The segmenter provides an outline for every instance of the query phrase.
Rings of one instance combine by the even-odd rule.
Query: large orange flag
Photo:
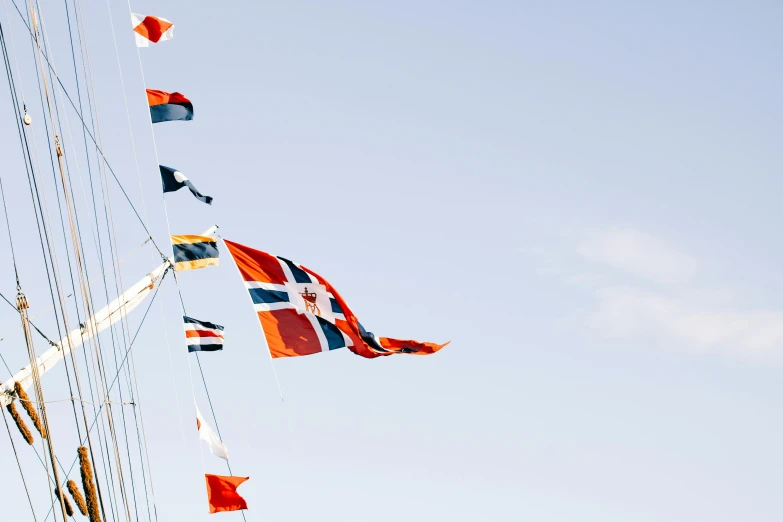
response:
[[[248,477],[224,476],[205,474],[208,499],[211,514],[224,511],[233,511],[247,509],[247,504],[244,498],[239,495],[236,490],[240,485],[249,479]]]
[[[346,347],[356,354],[369,358],[399,354],[427,355],[435,353],[449,343],[442,344],[378,337],[364,328],[339,294],[325,279],[311,270],[282,257],[272,255],[228,240],[224,241],[238,268],[252,301],[265,335],[272,358],[308,355]]]

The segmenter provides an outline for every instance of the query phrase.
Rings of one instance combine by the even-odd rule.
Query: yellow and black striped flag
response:
[[[219,254],[215,238],[207,236],[191,235],[176,235],[171,237],[174,255],[174,267],[175,271],[193,270],[219,264],[218,258]]]

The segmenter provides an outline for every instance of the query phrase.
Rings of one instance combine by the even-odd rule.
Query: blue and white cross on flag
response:
[[[337,292],[324,278],[312,271],[287,259],[229,241],[224,241],[238,268],[264,331],[271,357],[291,357],[308,355],[346,347],[355,353],[367,358],[371,358],[399,353],[425,355],[435,353],[446,345],[379,337],[365,330]]]
[[[163,189],[163,193],[176,191],[186,186],[190,191],[198,200],[211,205],[213,198],[209,196],[202,195],[195,187],[185,175],[175,169],[166,166],[160,165],[160,169]]]

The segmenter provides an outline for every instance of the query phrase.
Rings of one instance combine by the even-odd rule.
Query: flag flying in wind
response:
[[[187,316],[183,316],[187,343],[188,347],[188,352],[207,351],[215,351],[223,349],[224,336],[223,333],[224,327],[216,324],[204,321],[200,321]]]
[[[174,255],[174,271],[181,271],[198,269],[220,264],[218,259],[219,253],[217,247],[216,240],[210,236],[187,235],[171,236]]]
[[[243,483],[250,477],[224,476],[205,474],[207,491],[210,513],[214,513],[226,511],[233,511],[247,509],[247,504],[244,498],[239,495],[236,490]]]
[[[263,329],[272,357],[286,357],[307,355],[347,347],[356,354],[369,358],[401,353],[424,355],[434,353],[447,344],[438,344],[378,337],[365,330],[340,296],[326,280],[312,271],[287,259],[256,250],[240,244],[225,240],[226,245],[235,262],[244,281]]]
[[[164,193],[176,191],[186,186],[190,191],[198,200],[211,205],[213,198],[209,196],[202,195],[184,174],[170,167],[159,165]]]
[[[141,15],[133,13],[131,15],[137,47],[147,47],[152,43],[157,43],[161,41],[169,40],[173,38],[173,31],[174,25],[169,21],[164,18],[146,15]]]
[[[227,461],[228,459],[228,451],[226,446],[222,442],[219,437],[204,420],[197,406],[196,405],[197,426],[200,439],[206,442],[212,454]]]
[[[147,96],[150,109],[152,123],[156,123],[170,121],[183,121],[192,120],[194,115],[193,105],[185,96],[178,92],[170,93],[164,91],[151,89],[146,89]]]

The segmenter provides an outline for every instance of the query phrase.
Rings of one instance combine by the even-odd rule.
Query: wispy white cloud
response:
[[[738,308],[718,306],[681,296],[670,297],[659,292],[650,292],[631,287],[613,286],[596,290],[597,304],[588,324],[610,337],[625,338],[648,338],[663,341],[672,341],[674,345],[693,352],[733,354],[751,358],[783,353],[783,311]]]
[[[562,251],[559,257],[550,253],[546,256],[538,255],[538,259],[548,259],[548,266],[558,266],[557,277],[565,283],[577,286],[589,292],[595,300],[586,320],[588,325],[607,337],[630,340],[663,342],[672,347],[695,353],[728,354],[742,358],[767,359],[783,357],[783,311],[739,304],[735,298],[735,288],[723,282],[709,285],[698,275],[713,268],[708,261],[699,260],[666,241],[632,228],[610,228],[602,230],[593,230],[570,239],[570,255]]]
[[[653,280],[657,282],[668,283],[684,281],[694,273],[698,265],[695,259],[679,251],[662,241],[646,233],[628,228],[614,228],[608,230],[596,231],[586,234],[578,246],[577,251],[580,255],[594,262],[620,270],[632,275]]]

